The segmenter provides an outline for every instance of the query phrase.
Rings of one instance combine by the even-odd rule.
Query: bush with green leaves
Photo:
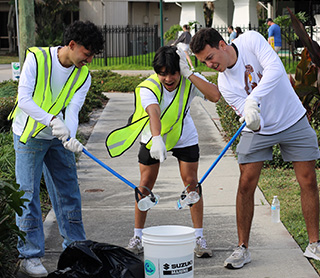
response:
[[[9,131],[11,126],[11,124],[7,119],[7,117],[13,108],[15,103],[16,95],[17,95],[18,81],[14,81],[10,80],[8,81],[4,81],[0,83],[0,131]]]
[[[8,116],[12,110],[15,104],[15,101],[16,97],[0,97],[0,132],[6,132],[10,130],[11,126],[11,121],[8,121]]]
[[[12,132],[0,132],[0,179],[12,183],[15,181],[15,153],[13,145],[13,136]]]
[[[36,31],[37,35],[36,40],[36,46],[50,46],[61,45],[63,42],[63,35],[65,28],[68,23],[66,19],[67,19],[69,14],[78,11],[79,9],[77,0],[61,0],[57,1],[47,0],[40,1],[35,1],[35,11]]]
[[[103,93],[104,91],[103,86],[103,82],[101,82],[99,75],[99,71],[98,74],[95,72],[91,72],[92,78],[91,82],[91,86],[87,94],[84,104],[81,109],[79,115],[79,122],[82,123],[88,122],[90,118],[90,113],[95,109],[103,107],[103,105],[107,103],[108,99]]]
[[[17,95],[18,85],[18,81],[8,80],[9,81],[4,81],[0,83],[0,98],[5,97],[15,97]]]
[[[91,73],[94,81],[93,82],[94,86],[95,86],[104,92],[133,92],[137,86],[138,85],[144,80],[147,78],[143,76],[123,76],[117,73],[110,71],[101,70],[99,71],[95,71]]]
[[[6,277],[13,278],[17,268],[18,254],[16,247],[17,241],[18,236],[24,240],[25,233],[19,230],[15,223],[15,213],[22,216],[22,210],[24,202],[28,200],[22,198],[24,194],[24,191],[18,191],[18,185],[13,183],[9,183],[1,179],[0,180],[0,277]]]
[[[164,37],[167,44],[168,43],[173,40],[173,41],[177,39],[178,37],[178,33],[183,30],[182,26],[178,25],[180,24],[175,24],[170,27],[169,30],[164,33]],[[194,29],[195,24],[201,24],[197,21],[192,21],[194,22],[188,22],[188,26],[189,25],[191,30]]]

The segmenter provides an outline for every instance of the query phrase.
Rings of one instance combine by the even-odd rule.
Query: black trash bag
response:
[[[59,277],[60,278],[140,278],[144,278],[144,263],[133,253],[122,247],[105,243],[100,243],[89,240],[84,241],[77,241],[69,245],[60,256],[58,263],[58,270],[49,274],[49,278]]]

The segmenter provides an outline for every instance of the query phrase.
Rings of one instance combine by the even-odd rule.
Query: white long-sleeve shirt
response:
[[[54,115],[48,113],[41,108],[33,101],[32,96],[34,91],[36,79],[35,78],[37,74],[36,60],[33,54],[29,53],[27,56],[23,66],[19,82],[18,91],[18,109],[17,114],[13,123],[13,132],[17,135],[21,136],[26,123],[27,117],[30,116],[35,120],[47,126],[35,137],[39,139],[46,139],[50,140],[54,138],[49,124],[53,116]],[[74,95],[65,110],[65,125],[69,128],[71,137],[75,137],[78,126],[78,114],[85,100],[86,95],[91,85],[91,77],[89,73],[89,76],[84,84]],[[50,49],[52,60],[52,74],[51,79],[52,97],[52,101],[54,101],[60,92],[74,68],[74,65],[68,68],[63,67],[59,62],[57,53],[59,46],[55,47],[51,47]],[[57,116],[63,118],[62,113]]]
[[[274,134],[282,131],[288,128],[297,122],[306,112],[306,111],[294,90],[292,86],[282,63],[276,52],[271,47],[263,36],[254,31],[248,31],[243,34],[233,41],[238,50],[238,58],[236,64],[232,67],[219,74],[218,81],[219,90],[229,105],[235,110],[238,115],[243,115],[244,106],[246,98],[256,100],[260,105],[262,122],[260,134]]]

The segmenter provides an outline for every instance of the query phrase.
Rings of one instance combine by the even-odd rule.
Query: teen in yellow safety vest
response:
[[[135,91],[135,112],[129,120],[128,125],[119,129],[115,130],[109,134],[106,140],[106,145],[111,157],[115,157],[121,155],[129,148],[130,148],[140,134],[143,129],[149,121],[149,117],[147,113],[142,107],[141,103],[140,88],[147,88],[155,94],[160,104],[162,93],[162,86],[158,77],[157,74],[153,74],[147,79],[138,85]],[[170,104],[161,114],[161,135],[163,138],[167,150],[171,150],[176,144],[181,136],[183,120],[186,112],[187,104],[189,98],[191,82],[187,79],[182,77],[172,102]],[[152,144],[151,140],[147,143],[147,148],[150,149]]]
[[[57,98],[53,102],[52,97],[51,81],[52,69],[52,59],[49,47],[42,48],[40,47],[33,47],[26,50],[26,54],[30,53],[34,54],[37,64],[37,76],[33,99],[37,105],[50,114],[57,115],[67,106],[75,93],[84,83],[87,80],[89,73],[87,66],[84,66],[79,69],[75,67],[63,88]],[[19,141],[25,144],[30,137],[34,137],[47,126],[36,121],[30,116],[28,116],[27,122]],[[8,120],[14,119],[19,108],[17,107],[18,98],[14,108],[8,117]]]
[[[140,173],[140,181],[139,188],[144,195],[148,196],[156,181],[160,165],[166,158],[168,149],[179,162],[180,174],[187,191],[195,195],[198,193],[198,197],[191,209],[193,225],[196,230],[197,243],[195,248],[196,256],[201,257],[212,257],[212,251],[206,246],[206,242],[203,236],[203,200],[197,185],[197,173],[199,156],[198,135],[189,110],[192,100],[197,96],[215,102],[219,100],[220,94],[216,86],[208,81],[201,75],[190,70],[184,53],[173,46],[164,46],[157,50],[153,63],[155,73],[138,85],[135,91],[135,110],[127,125],[110,133],[106,140],[106,145],[111,156],[118,156],[130,147],[141,133],[140,147],[138,156]],[[146,218],[146,211],[140,211],[137,205],[135,211],[135,222],[134,235],[127,248],[137,254],[144,252],[141,243],[141,238]]]
[[[64,250],[71,242],[86,240],[82,218],[81,197],[77,175],[77,170],[74,152],[82,152],[83,146],[76,138],[76,134],[79,122],[79,113],[84,102],[91,83],[91,78],[86,64],[92,62],[93,57],[103,49],[103,37],[100,29],[90,21],[76,21],[66,28],[64,35],[64,45],[49,47],[32,47],[28,49],[19,80],[17,103],[9,118],[13,120],[12,126],[15,155],[15,165],[16,181],[19,186],[19,190],[25,194],[21,197],[26,199],[25,206],[21,214],[15,216],[18,229],[25,233],[24,239],[18,238],[17,250],[21,259],[20,270],[30,277],[45,277],[49,274],[40,261],[45,252],[45,246],[39,195],[41,177],[44,177],[47,189],[55,214],[60,233],[63,239],[63,246]]]

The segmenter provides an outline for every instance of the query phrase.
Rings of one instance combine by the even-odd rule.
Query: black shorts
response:
[[[199,148],[198,144],[195,145],[182,148],[173,148],[171,151],[173,156],[177,158],[179,160],[186,162],[198,162],[199,160]],[[141,144],[138,156],[138,160],[140,164],[146,165],[150,165],[158,163],[160,161],[155,159],[150,156],[150,150],[146,148],[146,144],[143,143],[139,143]]]

